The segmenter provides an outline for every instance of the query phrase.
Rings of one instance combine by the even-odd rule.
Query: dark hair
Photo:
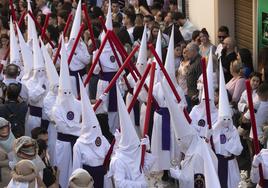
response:
[[[147,18],[151,20],[149,21],[154,21],[154,16],[150,15],[145,15],[144,18]]]
[[[208,36],[209,38],[208,30],[207,32],[206,28],[202,28],[200,32],[201,33]]]
[[[56,44],[58,42],[59,34],[58,28],[57,28],[52,25],[48,25],[47,28],[48,33],[50,33],[50,37],[52,41],[53,40]]]
[[[135,22],[136,16],[134,12],[130,9],[125,9],[124,12],[125,15],[129,18],[131,23],[134,24]]]
[[[33,139],[38,139],[38,136],[42,134],[48,134],[47,130],[43,129],[45,128],[39,127],[35,127],[33,130],[32,128],[31,135]]]
[[[71,13],[72,9],[72,3],[68,2],[64,2],[62,6],[62,10],[68,11],[67,12],[69,16],[69,13]]]
[[[1,38],[5,38],[9,40],[9,36],[5,33],[2,33],[0,37]]]
[[[92,10],[91,14],[92,12],[91,16],[93,19],[98,18],[100,16],[104,17],[104,14],[101,8],[96,6],[94,6],[93,8],[92,6]]]
[[[179,12],[174,12],[173,17],[175,21],[178,21],[180,19],[186,19],[185,15],[183,13]]]
[[[6,94],[8,99],[13,100],[17,100],[19,96],[21,88],[20,87],[17,83],[10,83],[7,87]]]
[[[268,94],[268,83],[264,83],[266,82],[263,83],[258,87],[257,92],[258,95],[263,95]]]
[[[19,72],[19,67],[15,64],[9,64],[6,68],[5,73],[7,77],[12,78],[16,78],[18,76]]]
[[[227,34],[229,37],[229,30],[227,26],[220,26],[218,30],[218,32],[223,32]]]
[[[253,72],[249,75],[249,79],[253,78],[254,77],[258,77],[261,83],[262,78],[262,74],[258,72]]]
[[[243,64],[243,66],[250,68],[252,72],[254,70],[253,65],[253,61],[251,53],[248,49],[244,48],[240,49],[239,48],[238,52],[241,58],[241,60]]]
[[[198,36],[199,38],[200,31],[199,30],[195,30],[194,32],[193,30],[192,36],[192,40],[195,40]]]
[[[118,34],[118,37],[123,45],[128,44],[132,45],[132,42],[128,32],[125,28],[123,28],[118,32],[117,36]]]
[[[151,5],[151,10],[161,10],[162,9],[162,5],[158,2],[154,2],[152,6]]]
[[[67,21],[68,17],[68,12],[65,10],[60,10],[57,15],[59,17],[63,18],[65,22]]]
[[[177,5],[177,3],[178,5],[177,0],[170,0],[169,3],[171,5]]]
[[[45,141],[41,139],[37,139],[38,149],[38,155],[40,155],[44,152],[46,151],[48,146],[47,147],[46,141]]]
[[[0,19],[2,22],[3,27],[8,30],[9,28],[8,21],[7,17],[3,16],[0,16]]]
[[[141,40],[144,28],[143,26],[138,26],[140,27],[135,27],[133,31],[134,42],[135,41],[139,39]]]

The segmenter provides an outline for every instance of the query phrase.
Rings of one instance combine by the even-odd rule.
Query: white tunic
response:
[[[199,104],[194,106],[190,113],[190,116],[192,120],[192,124],[200,137],[206,137],[208,136],[207,133],[208,128],[206,112],[205,102],[203,99]],[[211,116],[211,126],[216,123],[218,115],[218,111],[216,107],[213,104],[213,108],[211,104],[210,106]]]
[[[228,157],[233,156],[231,155],[237,156],[241,153],[243,148],[241,144],[239,135],[237,129],[232,125],[228,127],[230,128],[225,128],[222,126],[220,121],[218,120],[213,131],[213,140],[216,154],[219,154]],[[238,187],[238,185],[240,181],[240,174],[238,164],[236,159],[233,159],[228,161],[228,187],[232,188],[233,187]],[[225,134],[226,140],[225,142],[221,141],[221,136]]]
[[[83,69],[88,65],[90,61],[90,57],[86,44],[82,41],[81,40],[78,44],[74,54],[72,58],[72,60],[69,66],[70,70],[73,71],[78,71]],[[78,96],[77,91],[76,77],[70,75],[71,82],[72,86],[72,90],[74,94],[76,97]],[[71,52],[72,46],[71,44],[67,44],[67,52],[68,56],[69,56]],[[86,78],[86,75],[82,75],[81,74],[83,82]],[[73,42],[72,40],[71,42]]]
[[[28,88],[29,96],[29,105],[42,108],[43,106],[43,100],[46,95],[48,91],[49,85],[48,80],[44,79],[33,78],[26,82],[26,87]],[[33,116],[30,113],[29,116],[25,124],[25,133],[26,136],[31,136],[31,130],[36,127],[39,127],[41,124],[41,117]]]
[[[54,106],[52,111],[54,122],[55,120],[56,129],[58,133],[69,134],[76,136],[80,136],[80,127],[81,109],[81,105],[79,101],[73,98],[69,98],[73,101],[71,110],[74,114],[74,119],[70,121],[67,117],[67,113],[71,111],[68,110],[67,110],[65,105],[62,106],[57,104]],[[72,164],[72,153],[71,146],[70,142],[62,141],[61,141],[57,139],[56,143],[55,154],[56,158],[55,161],[61,173],[60,174],[59,181],[61,186],[63,187],[67,187],[69,178],[72,172],[73,165]]]
[[[262,164],[263,176],[265,180],[268,180],[268,149],[262,149],[258,155],[257,157],[258,157],[260,163]],[[252,166],[251,171],[250,177],[252,182],[255,183],[259,183],[260,179],[259,172],[259,168],[256,168]],[[261,188],[258,184],[257,187],[257,188]]]
[[[99,64],[97,64],[94,70],[94,74],[99,74],[101,71],[105,73],[108,72],[117,72],[119,67],[118,66],[117,62],[113,59],[114,55],[111,49],[109,48],[104,48],[104,49],[101,54],[99,60]],[[116,112],[108,112],[109,99],[108,97],[102,102],[103,104],[96,110],[96,114],[103,113],[108,113],[108,120],[111,134],[112,133],[113,134],[118,127],[119,123],[118,113]],[[98,82],[97,86],[97,90],[96,97],[97,99],[102,95],[109,84],[109,82],[104,80],[99,79]],[[97,52],[95,51],[93,54],[93,59],[95,59],[95,56]],[[111,59],[115,61],[113,63],[111,60]],[[119,58],[120,58],[119,54],[117,53]],[[112,56],[113,56],[113,58],[111,58]],[[108,95],[109,97],[109,92]]]
[[[217,167],[216,168],[217,161],[213,152],[212,151],[204,141],[198,137],[194,137],[190,145],[185,154],[185,158],[181,161],[180,165],[181,169],[179,174],[174,178],[179,179],[179,187],[182,188],[194,188],[198,176],[202,177],[202,175],[205,181],[204,183],[201,179],[202,184],[208,188],[219,188],[219,183],[216,175],[216,171]],[[209,160],[211,161],[206,161]]]
[[[52,109],[56,101],[56,99],[57,95],[56,95],[51,91],[49,91],[47,95],[44,99],[43,104],[43,117],[50,122],[48,128],[48,146],[49,160],[52,166],[53,165],[54,167],[55,163],[55,148],[57,137],[57,131],[55,127],[55,123],[53,119],[52,113]]]
[[[152,155],[148,153],[145,154],[145,159],[143,172],[141,173],[135,174],[129,163],[125,162],[126,156],[117,153],[112,157],[110,165],[110,170],[109,172],[113,177],[115,185],[116,188],[147,188],[148,186],[144,173],[144,172],[148,172],[152,165],[154,161]]]
[[[73,171],[74,171],[79,168],[83,168],[83,165],[87,165],[93,167],[95,167],[103,165],[106,155],[110,147],[110,145],[106,138],[103,135],[101,138],[102,142],[101,146],[97,147],[95,143],[86,144],[79,141],[79,138],[77,141],[74,146],[73,151]],[[108,178],[105,174],[104,179],[104,188],[107,188],[112,187],[112,183],[110,178]]]
[[[180,156],[180,150],[177,144],[175,137],[174,131],[171,124],[173,123],[170,117],[170,150],[162,150],[162,128],[163,124],[162,119],[162,115],[161,115],[156,112],[154,112],[154,117],[152,134],[151,151],[154,156],[156,156],[156,161],[152,167],[152,171],[170,170],[172,159],[174,161],[176,157]],[[163,91],[161,87],[160,81],[154,86],[153,91],[153,95],[159,106],[163,108],[168,106],[166,104]],[[186,103],[185,98],[183,92],[180,87],[177,87],[177,91],[182,98],[183,105],[186,106]],[[174,95],[174,100],[176,100],[175,97]]]
[[[245,108],[248,107],[248,102],[247,91],[244,91],[242,94],[238,103],[238,108],[239,112],[243,113],[245,112]],[[257,110],[260,102],[259,101],[258,96],[255,89],[254,91],[253,89],[252,95],[254,108]]]

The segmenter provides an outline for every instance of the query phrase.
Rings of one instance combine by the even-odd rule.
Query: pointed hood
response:
[[[105,25],[108,31],[109,30],[113,30],[112,17],[111,8],[111,4],[110,0],[109,1],[108,12],[107,12]],[[108,41],[108,39],[105,45],[103,50],[106,51],[110,51],[111,49],[110,45]],[[100,36],[101,41],[103,41],[105,35],[105,31],[103,30]]]
[[[28,13],[27,18],[27,43],[30,43],[31,40],[33,40],[33,38],[36,34],[37,37],[36,30],[36,29],[34,21],[30,15]],[[32,12],[31,3],[30,5],[30,0],[27,0],[27,7],[28,11]]]
[[[19,28],[17,24],[16,25],[16,26],[19,42],[20,47],[22,56],[23,63],[24,69],[23,68],[24,74],[21,80],[26,80],[30,78],[32,74],[33,66],[33,56],[31,48],[27,45]]]
[[[173,122],[174,123],[170,124],[174,126],[175,134],[178,139],[180,139],[186,136],[191,135],[195,135],[196,133],[196,132],[193,127],[189,124],[184,114],[182,105],[177,103],[178,102],[174,102],[173,92],[171,90],[167,85],[168,84],[164,84],[163,80],[161,80],[161,87],[162,87],[166,103],[168,107],[170,113],[171,119]]]
[[[140,141],[138,136],[132,123],[131,119],[124,102],[120,92],[119,88],[117,88],[117,93],[118,109],[120,126],[121,134],[121,138],[119,142],[119,148],[120,148],[127,151],[127,150],[136,149],[136,147],[140,145]]]
[[[162,40],[161,42],[162,36],[160,35],[162,35],[160,30],[159,30],[157,38],[156,45],[155,49],[157,54],[159,57],[161,61],[162,64]],[[156,64],[155,79],[155,81],[154,79],[155,84],[160,81],[161,78],[160,73],[160,67],[158,63],[157,63],[155,58],[152,60],[156,62]]]
[[[172,29],[169,42],[167,54],[165,62],[165,68],[172,81],[175,86],[177,85],[176,82],[175,69],[175,65],[174,48],[174,26],[173,24]]]
[[[21,60],[19,51],[19,46],[17,38],[15,34],[15,31],[13,23],[12,17],[10,17],[10,64],[15,64],[20,67],[21,67]]]
[[[212,47],[210,48],[210,52],[209,56],[206,70],[208,86],[209,97],[210,101],[214,102],[214,85],[213,68],[213,60],[212,51]],[[205,98],[204,89],[203,87],[202,98],[203,99]]]
[[[75,39],[76,39],[77,35],[78,35],[81,23],[81,0],[79,0],[79,3],[78,3],[74,19],[70,35],[70,39],[69,37],[70,40]]]
[[[59,84],[59,88],[57,100],[58,103],[62,103],[62,102],[66,101],[68,102],[70,96],[73,96],[72,92],[70,76],[69,69],[67,61],[67,55],[66,48],[65,48],[63,36],[61,36],[62,44],[62,46],[60,52],[61,58],[60,71]]]
[[[144,29],[141,42],[139,51],[136,65],[139,72],[142,74],[144,73],[147,63],[147,30],[145,26]]]
[[[55,86],[58,86],[59,82],[59,76],[54,65],[52,60],[47,50],[47,49],[42,40],[41,41],[41,47],[45,62],[46,71],[49,82],[50,89],[54,89]]]
[[[107,30],[113,30],[112,19],[111,4],[111,0],[109,0],[108,12],[107,12],[105,25],[106,25]]]
[[[219,117],[232,117],[232,115],[230,107],[227,93],[223,71],[221,60],[220,59],[219,68],[220,72],[219,89],[219,111],[218,113]]]
[[[101,139],[102,135],[102,134],[99,123],[91,105],[91,103],[87,94],[86,88],[85,88],[83,83],[80,77],[79,76],[80,90],[81,94],[82,114],[82,121],[81,134],[79,138],[79,140],[86,144],[89,144],[94,142],[98,140],[96,139]]]
[[[39,45],[39,41],[37,37],[33,37],[33,68],[34,70],[41,69],[45,69],[45,66],[42,52]]]
[[[120,139],[118,144],[118,148],[115,151],[115,156],[119,158],[123,158],[126,163],[132,171],[132,178],[134,179],[139,178],[136,176],[140,176],[141,153],[140,141],[138,136],[132,123],[131,119],[124,102],[119,89],[117,85],[117,99],[118,107],[119,121],[121,133]]]

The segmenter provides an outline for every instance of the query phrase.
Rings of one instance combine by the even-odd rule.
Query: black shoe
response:
[[[169,179],[168,170],[164,170],[164,171],[163,175],[161,179],[163,179],[161,180],[166,182],[170,180]]]

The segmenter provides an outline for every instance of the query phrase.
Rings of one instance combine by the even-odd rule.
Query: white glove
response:
[[[180,178],[181,173],[182,173],[180,169],[177,167],[175,168],[170,168],[170,173],[171,177],[172,177],[179,180]]]
[[[147,136],[146,134],[144,139],[143,137],[141,140],[141,145],[145,145],[146,146],[146,150],[150,150],[150,142],[148,134]]]
[[[1,60],[1,64],[4,66],[8,65],[7,64],[7,60]]]
[[[208,128],[207,129],[206,133],[206,137],[209,141],[212,135],[213,131],[213,130]]]
[[[119,141],[121,137],[121,134],[119,130],[117,128],[114,134],[115,139]]]
[[[259,165],[262,161],[262,159],[260,153],[258,155],[254,155],[253,162],[252,161],[252,166],[258,167]]]
[[[99,98],[100,99],[103,101],[106,101],[108,96],[108,93],[104,93],[100,95]]]

